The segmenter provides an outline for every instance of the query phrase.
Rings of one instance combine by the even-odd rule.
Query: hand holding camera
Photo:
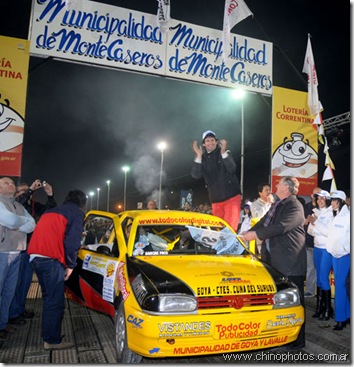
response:
[[[40,179],[36,179],[31,185],[30,188],[33,192],[34,191],[43,186],[42,185],[42,184]]]
[[[54,195],[53,194],[52,186],[45,181],[46,180],[41,181],[40,179],[36,179],[31,185],[30,188],[33,192],[34,191],[40,188],[43,188],[46,194],[50,196]]]

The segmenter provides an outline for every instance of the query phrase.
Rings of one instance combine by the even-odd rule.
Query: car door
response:
[[[117,292],[116,281],[116,277],[119,261],[119,249],[117,237],[117,227],[119,224],[119,219],[117,215],[111,213],[96,211],[91,211],[86,215],[84,225],[84,233],[82,242],[82,246],[78,253],[77,264],[71,276],[65,284],[66,288],[66,294],[68,298],[80,304],[112,316],[114,315],[114,300]]]

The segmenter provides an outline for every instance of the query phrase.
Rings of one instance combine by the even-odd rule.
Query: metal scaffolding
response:
[[[332,132],[340,126],[350,123],[350,112],[348,112],[322,121],[323,124],[325,129],[325,133],[327,134]]]

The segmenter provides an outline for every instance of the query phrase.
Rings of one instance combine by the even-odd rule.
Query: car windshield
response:
[[[247,248],[229,227],[215,218],[202,216],[193,218],[176,216],[160,217],[156,218],[144,215],[138,216],[134,213],[119,218],[119,221],[114,221],[112,217],[99,213],[94,213],[87,216],[85,220],[82,242],[82,246],[86,249],[105,254],[109,256],[118,257],[121,249],[122,253],[127,252],[129,256],[152,256],[209,254],[210,255],[238,255],[249,254]]]
[[[133,243],[132,256],[139,256],[170,255],[179,254],[204,254],[227,255],[239,255],[248,253],[245,247],[236,235],[228,228],[209,227],[183,226],[153,226],[138,226],[135,233],[130,232],[130,239]]]

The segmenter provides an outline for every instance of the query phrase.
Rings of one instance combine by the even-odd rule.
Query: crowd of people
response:
[[[42,314],[42,330],[43,346],[45,350],[65,349],[71,347],[71,343],[62,342],[61,326],[64,310],[64,283],[70,276],[76,264],[77,254],[81,244],[87,197],[85,193],[79,190],[73,190],[68,193],[62,205],[57,206],[52,186],[47,182],[36,179],[30,186],[25,183],[20,183],[16,185],[10,177],[1,177],[0,182],[0,232],[1,236],[0,257],[0,341],[5,340],[9,333],[15,332],[30,319],[35,316],[34,311],[25,309],[28,290],[35,270],[42,292],[43,305]],[[47,199],[44,204],[39,200],[34,200],[34,193],[41,188]]]
[[[254,200],[245,199],[242,206],[240,186],[236,173],[236,165],[224,139],[218,140],[214,132],[208,129],[202,136],[202,146],[193,141],[194,160],[191,173],[195,179],[204,178],[211,203],[202,203],[194,207],[190,204],[179,209],[216,215],[224,219],[246,242],[256,241],[256,254],[290,279],[299,288],[301,303],[305,308],[305,297],[317,297],[316,310],[313,317],[322,320],[335,319],[334,330],[341,331],[350,321],[350,194],[340,190],[330,193],[318,187],[313,189],[310,202],[306,203],[298,195],[300,183],[297,179],[289,176],[281,177],[273,194],[269,183],[260,183],[257,189],[258,198]],[[1,177],[0,182],[0,231],[1,235],[0,258],[0,341],[6,339],[8,333],[14,332],[34,316],[34,311],[25,309],[27,294],[35,271],[42,290],[43,299],[42,330],[44,349],[48,350],[69,348],[73,344],[62,341],[61,326],[64,309],[64,283],[70,276],[76,264],[77,253],[82,243],[83,233],[89,238],[91,227],[98,226],[103,236],[110,230],[109,223],[87,223],[83,228],[87,196],[81,190],[73,190],[68,193],[62,205],[58,206],[51,185],[37,179],[30,185],[23,183],[16,185],[10,177]],[[305,344],[305,322],[296,342],[289,346],[291,350],[303,348]],[[34,199],[33,194],[41,188],[47,197],[44,204]],[[330,271],[334,273],[335,291],[333,308],[330,279]],[[155,200],[148,200],[146,208],[155,211],[157,207]]]

